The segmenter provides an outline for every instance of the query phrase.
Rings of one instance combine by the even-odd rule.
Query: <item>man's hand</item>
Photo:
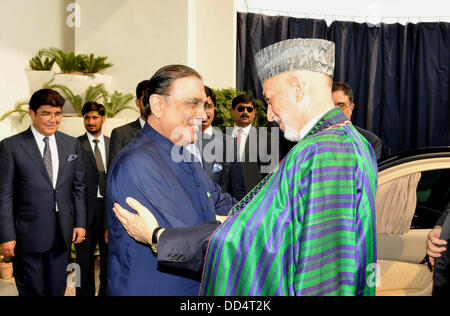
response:
[[[14,240],[12,241],[11,241],[0,244],[0,248],[2,252],[5,257],[14,257],[15,255],[14,250],[16,245],[16,241]]]
[[[85,240],[86,230],[83,228],[74,228],[73,231],[73,235],[72,242],[75,244],[79,244]]]
[[[435,263],[435,259],[441,257],[441,253],[446,250],[446,247],[442,247],[448,244],[445,240],[440,239],[442,228],[438,226],[435,227],[435,228],[428,233],[427,246],[427,253],[429,257],[429,262],[433,267]]]
[[[153,230],[159,226],[157,221],[153,214],[149,210],[136,200],[132,198],[128,197],[126,201],[129,206],[139,214],[134,214],[129,211],[125,209],[117,203],[114,204],[113,210],[116,216],[119,220],[129,235],[137,241],[143,243],[151,245],[152,239]]]
[[[108,244],[109,240],[109,236],[108,232],[109,232],[107,228],[104,233],[104,239],[106,244]]]

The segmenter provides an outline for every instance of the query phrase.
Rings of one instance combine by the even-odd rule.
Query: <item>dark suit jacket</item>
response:
[[[0,243],[17,240],[15,251],[19,253],[38,253],[48,251],[53,245],[56,225],[60,225],[66,247],[70,249],[74,227],[86,228],[86,189],[84,181],[85,171],[82,156],[81,147],[77,139],[57,131],[55,136],[58,149],[59,165],[56,188],[54,189],[47,172],[40,152],[30,127],[28,130],[3,140],[0,145]],[[55,201],[59,210],[59,224],[55,214]]]
[[[236,156],[231,160],[227,160],[226,154],[227,150],[227,146],[235,146],[235,140],[230,136],[220,132],[221,138],[217,139],[218,133],[214,133],[211,137],[207,134],[203,134],[202,144],[203,168],[210,178],[221,187],[222,191],[230,194],[238,200],[241,200],[246,194],[242,168],[240,163],[237,161]],[[220,155],[219,159],[210,159],[212,158],[217,158],[215,149],[217,149],[217,155],[221,154],[219,148],[222,148],[222,155]],[[209,157],[211,153],[214,157]],[[233,153],[237,153],[235,149]]]
[[[435,259],[435,265],[434,272],[433,293],[434,296],[449,296],[450,292],[450,250],[447,244],[447,250],[441,253],[441,257]],[[441,217],[435,225],[442,226],[442,230],[440,238],[447,241],[450,245],[450,218],[449,214],[450,210],[450,204],[449,204]]]
[[[216,221],[212,221],[200,225],[189,227],[183,227],[171,228],[163,232],[160,237],[158,243],[157,261],[160,266],[179,268],[195,272],[201,272],[203,269],[204,261],[209,242],[211,237],[215,231],[220,226],[220,222]],[[189,239],[185,237],[189,235]]]
[[[245,147],[244,153],[245,157],[241,163],[245,184],[246,193],[250,192],[266,175],[266,173],[261,173],[261,167],[264,165],[269,164],[262,161],[260,155],[261,151],[260,144],[260,133],[258,128],[252,126],[248,135]],[[267,151],[263,154],[271,153],[270,138],[270,133],[268,133],[267,138]]]
[[[363,129],[355,125],[354,126],[359,133],[363,135],[372,146],[376,155],[376,159],[380,159],[382,150],[382,142],[380,138],[376,135],[370,131],[368,130]]]
[[[87,133],[83,135],[78,137],[80,143],[83,151],[83,159],[86,171],[86,176],[87,198],[87,227],[91,224],[95,214],[94,214],[96,206],[98,187],[97,167],[95,158],[93,150],[88,138]],[[108,164],[108,159],[110,143],[110,138],[104,135],[106,154],[106,162],[103,163],[107,166]],[[104,228],[107,229],[107,221],[105,213],[104,224]]]
[[[129,123],[123,126],[118,127],[112,130],[111,134],[110,143],[108,162],[108,169],[116,155],[141,131],[142,128],[138,117],[138,120]]]

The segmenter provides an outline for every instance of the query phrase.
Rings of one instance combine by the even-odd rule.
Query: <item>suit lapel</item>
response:
[[[207,174],[211,176],[212,174],[212,170],[213,162],[209,162],[204,159],[204,149],[212,140],[213,139],[208,136],[206,137],[203,133],[201,153],[202,157],[203,169],[205,170]]]
[[[56,188],[59,184],[64,171],[65,166],[67,165],[68,161],[67,161],[70,153],[66,147],[64,142],[61,136],[60,132],[56,132],[55,135],[56,143],[57,143],[59,162],[58,171],[58,175],[56,184]]]
[[[30,127],[24,134],[24,141],[22,144],[23,149],[27,153],[31,160],[36,166],[43,176],[52,187],[53,187],[53,185],[50,180],[47,170],[44,164],[43,159],[33,134]]]
[[[87,134],[84,134],[80,139],[80,143],[84,150],[87,154],[92,165],[96,168],[96,163],[94,153],[92,150],[92,149],[91,145],[87,136]]]
[[[110,142],[110,138],[106,136],[104,136],[105,146],[106,158],[105,156],[106,160],[104,164],[106,165],[104,166],[108,166],[109,162],[108,160],[109,154],[109,148]]]

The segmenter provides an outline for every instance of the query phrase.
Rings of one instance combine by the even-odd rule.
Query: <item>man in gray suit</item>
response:
[[[241,164],[237,161],[236,157],[231,161],[227,161],[227,146],[235,146],[235,141],[230,136],[223,133],[217,129],[213,130],[212,123],[214,119],[216,100],[215,94],[211,88],[205,86],[205,91],[207,98],[207,104],[205,105],[206,119],[202,121],[202,135],[201,142],[202,164],[203,168],[210,178],[220,186],[223,192],[227,192],[238,200],[240,200],[246,195],[245,186]],[[216,153],[219,153],[221,148],[223,155],[217,159]],[[227,142],[227,137],[229,138]]]
[[[107,256],[108,250],[107,243],[108,233],[107,218],[105,209],[106,191],[106,173],[107,159],[109,152],[110,139],[102,134],[102,125],[106,122],[105,110],[104,106],[95,102],[88,102],[83,106],[82,111],[86,133],[78,138],[82,147],[83,153],[83,160],[85,165],[86,171],[87,203],[87,230],[85,242],[76,246],[76,260],[81,269],[81,286],[76,288],[76,292],[77,296],[95,296],[95,260],[94,253],[98,243],[100,252],[100,287],[98,295],[102,296],[106,295],[106,278]]]
[[[332,98],[335,105],[341,107],[348,120],[352,120],[351,119],[352,112],[354,108],[353,97],[353,91],[350,86],[350,85],[344,82],[334,82],[332,88]],[[370,131],[364,129],[354,125],[358,132],[364,136],[371,145],[374,150],[377,159],[380,159],[382,151],[382,142],[380,138],[376,135]]]
[[[140,117],[135,121],[129,123],[123,126],[118,127],[112,130],[111,134],[111,138],[109,154],[108,161],[108,168],[112,162],[115,157],[141,130],[145,124],[148,116],[143,101],[146,85],[148,84],[148,80],[144,80],[139,83],[136,89],[136,98],[135,102],[140,111]]]
[[[32,125],[25,131],[3,140],[0,145],[0,247],[5,256],[13,256],[14,274],[17,288],[20,296],[63,296],[65,292],[71,243],[79,244],[85,239],[86,215],[86,187],[84,182],[85,172],[80,144],[77,139],[57,131],[62,117],[62,108],[65,101],[59,93],[50,89],[41,89],[34,93],[29,102]]]

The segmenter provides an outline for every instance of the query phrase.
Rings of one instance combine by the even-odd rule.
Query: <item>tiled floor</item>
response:
[[[15,278],[12,278],[8,280],[0,279],[0,296],[18,296],[18,294],[14,279]],[[75,292],[75,287],[71,286],[67,286],[65,296],[75,296],[76,290]],[[98,279],[99,271],[99,262],[100,261],[96,260],[96,289],[98,292],[99,283]]]

